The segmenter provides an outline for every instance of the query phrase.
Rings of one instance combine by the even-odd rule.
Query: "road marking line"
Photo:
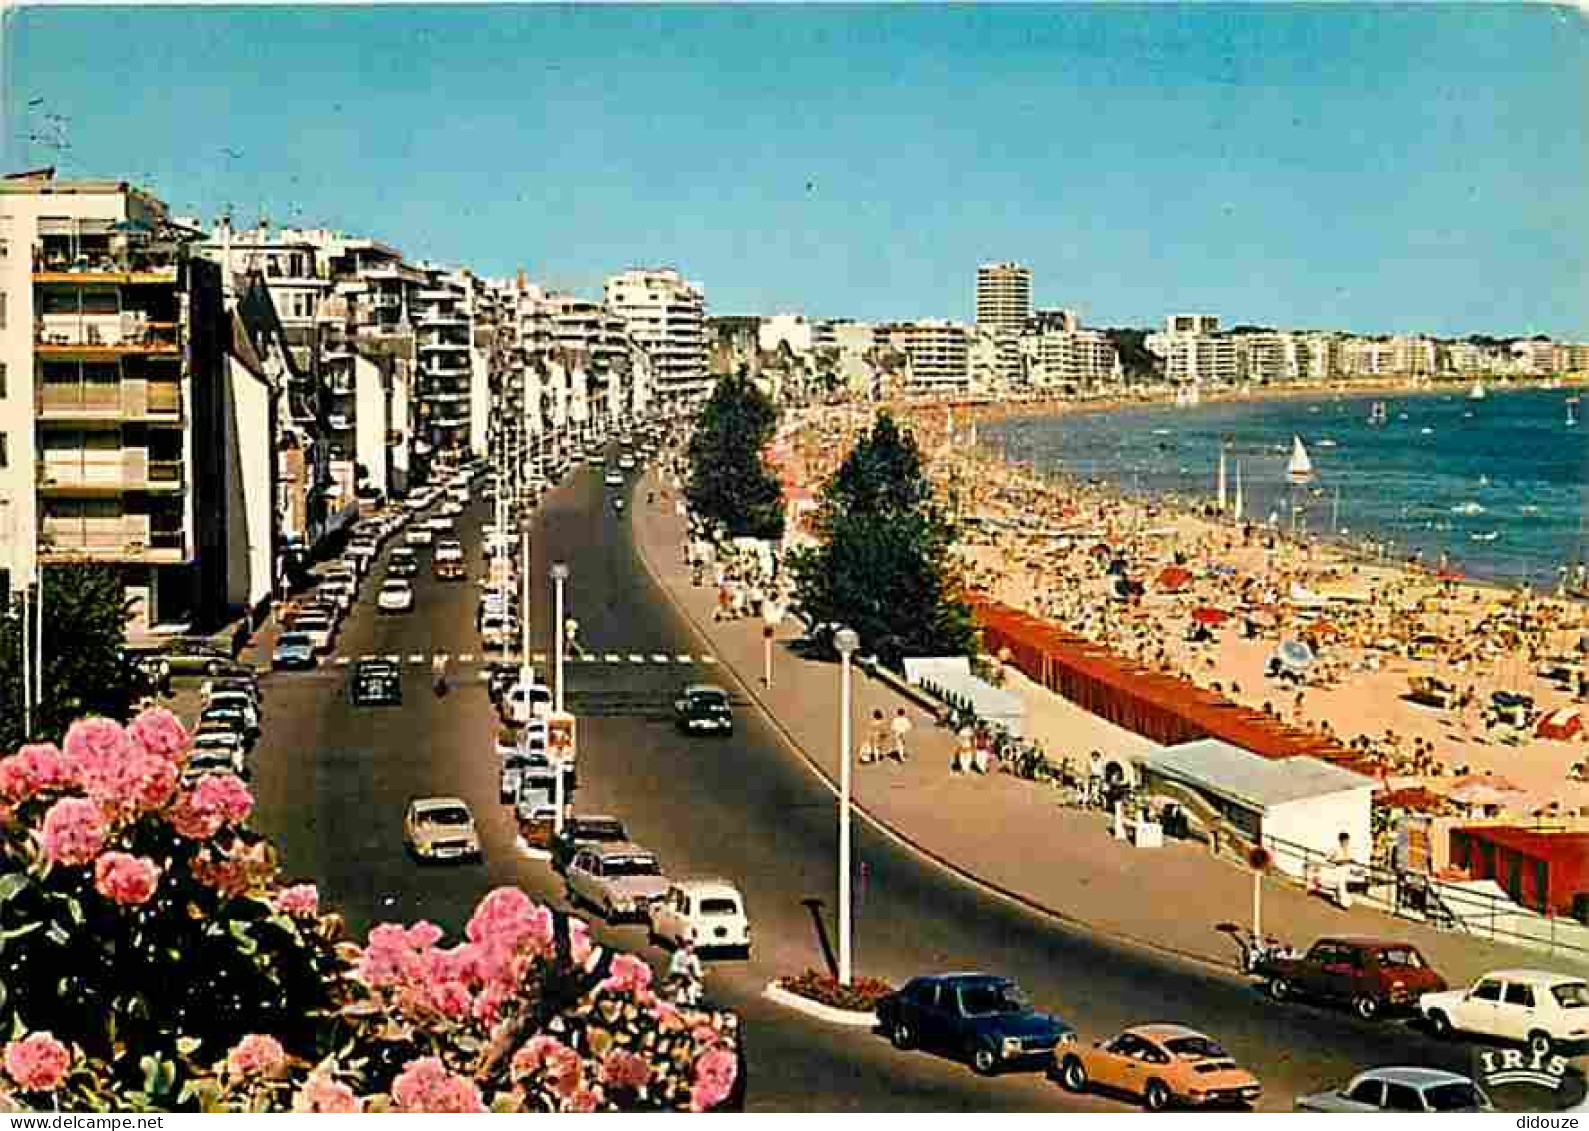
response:
[[[420,653],[416,653],[409,656],[409,662],[413,664],[424,663],[424,655]]]
[[[371,660],[376,658],[373,654],[368,653],[358,656],[361,661]]]
[[[547,658],[545,653],[541,652],[538,652],[533,654],[532,658],[534,662],[545,662]]]
[[[653,654],[651,658],[653,663],[662,664],[666,664],[670,662],[670,657],[665,654],[659,654]]]
[[[717,662],[715,657],[709,654],[702,654],[699,658],[699,662],[705,664],[714,664]]]
[[[460,663],[470,663],[475,659],[474,654],[470,653],[460,653],[457,658]]]
[[[491,672],[484,670],[479,672],[477,677],[479,681],[483,682],[488,681],[491,677]]]
[[[688,664],[693,662],[693,657],[689,654],[678,654],[676,657],[677,662],[681,664]]]
[[[628,658],[631,663],[640,664],[645,662],[645,657],[640,654],[629,654]]]
[[[334,663],[338,666],[345,666],[349,665],[351,661],[350,657],[344,656],[337,656]]]
[[[445,663],[449,661],[451,657],[448,653],[433,653],[433,659],[439,660]]]
[[[394,663],[400,662],[401,658],[398,654],[387,654],[384,658],[387,662]]]
[[[618,663],[622,662],[622,658],[619,654],[613,653],[605,653],[604,658],[605,662],[612,663]]]

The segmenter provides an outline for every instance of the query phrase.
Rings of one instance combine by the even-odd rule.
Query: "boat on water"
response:
[[[1434,431],[1433,427],[1426,426],[1420,429],[1420,435],[1432,435]]]
[[[1371,425],[1383,425],[1387,422],[1388,416],[1387,407],[1384,401],[1375,401],[1371,407],[1368,423]]]
[[[1580,399],[1576,396],[1566,398],[1565,402],[1566,408],[1566,426],[1570,428],[1574,427],[1578,424],[1577,409]]]
[[[1486,532],[1474,532],[1470,533],[1470,540],[1477,542],[1483,542],[1487,543],[1496,541],[1500,536],[1499,531],[1493,530]]]
[[[1317,441],[1318,448],[1330,449],[1338,446],[1336,441],[1329,437],[1325,437]]]
[[[1482,380],[1476,380],[1469,391],[1468,396],[1469,400],[1482,400],[1486,398],[1487,392]]]
[[[1294,435],[1290,458],[1287,467],[1287,479],[1294,484],[1305,484],[1311,482],[1314,477],[1314,468],[1310,457],[1300,437]]]
[[[1483,505],[1475,501],[1468,501],[1451,507],[1451,513],[1460,515],[1475,516],[1484,514],[1487,510]]]

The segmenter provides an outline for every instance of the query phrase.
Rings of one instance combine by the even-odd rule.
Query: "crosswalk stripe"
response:
[[[594,654],[584,654],[576,658],[581,662],[589,664],[600,662],[600,658]]]
[[[653,663],[662,664],[670,663],[670,659],[668,655],[658,653],[652,655],[651,659]]]
[[[678,654],[676,658],[677,662],[681,664],[688,664],[693,662],[693,657],[689,654]]]
[[[709,654],[702,654],[699,658],[699,662],[706,664],[713,664],[717,662],[715,657]]]
[[[377,658],[371,653],[368,653],[358,656],[361,661],[371,660]]]
[[[533,653],[532,658],[534,662],[541,663],[545,662],[547,658],[545,653],[541,652]]]
[[[398,654],[387,654],[384,658],[387,662],[394,663],[400,662],[401,658]]]
[[[477,677],[479,681],[484,682],[489,680],[491,675],[490,671],[483,670],[478,673]]]
[[[409,662],[415,664],[424,662],[424,655],[420,653],[410,654]]]
[[[631,663],[640,664],[645,662],[645,657],[637,653],[629,654],[628,658]]]
[[[474,661],[474,655],[471,653],[460,653],[457,658],[460,663],[468,663]]]
[[[623,661],[620,655],[616,653],[606,653],[604,657],[605,661],[609,663],[618,663]]]
[[[348,666],[351,662],[351,658],[346,656],[337,656],[334,663],[338,666]]]

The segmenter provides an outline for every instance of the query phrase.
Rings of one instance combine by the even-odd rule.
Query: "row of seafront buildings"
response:
[[[825,372],[829,383],[859,394],[986,396],[1113,394],[1133,382],[1210,388],[1371,379],[1411,380],[1497,376],[1538,377],[1589,371],[1589,344],[1559,343],[1546,338],[1445,340],[1424,336],[1375,336],[1244,327],[1223,331],[1216,316],[1197,314],[1169,315],[1161,331],[1129,334],[1084,327],[1075,309],[1033,307],[1031,271],[1017,262],[980,265],[975,275],[975,324],[938,319],[872,324],[849,321],[814,322],[794,313],[757,320],[720,320],[717,328],[730,356],[723,368],[763,361],[782,371],[779,360],[802,362],[807,380]],[[1119,344],[1129,336],[1141,342],[1135,358],[1122,359]]]
[[[412,262],[388,243],[330,231],[232,227],[173,216],[161,200],[123,181],[60,181],[45,170],[0,179],[0,609],[48,563],[87,561],[116,567],[125,581],[134,640],[212,629],[237,617],[261,615],[301,566],[357,519],[361,502],[402,495],[443,469],[488,452],[546,460],[645,416],[680,410],[709,391],[704,350],[705,304],[702,289],[669,270],[633,270],[611,277],[600,302],[557,293],[518,277],[494,282],[466,270]]]

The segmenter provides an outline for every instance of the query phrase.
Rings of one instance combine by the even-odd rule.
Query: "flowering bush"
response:
[[[0,1052],[0,1107],[57,1106],[64,1110],[397,1112],[689,1110],[720,1108],[744,1088],[734,1016],[677,1009],[655,996],[646,963],[597,948],[583,922],[538,905],[516,888],[499,888],[482,899],[456,942],[434,924],[378,924],[362,947],[343,940],[340,917],[325,913],[313,884],[278,885],[274,849],[246,826],[254,802],[244,782],[226,774],[179,785],[189,737],[170,713],[154,709],[125,727],[107,719],[82,720],[72,726],[62,746],[31,745],[0,761],[0,1032],[16,1036]]]
[[[879,1000],[894,991],[894,986],[880,979],[868,977],[853,978],[850,986],[844,986],[832,975],[809,969],[801,974],[780,978],[778,984],[781,988],[833,1008],[858,1012],[874,1011]]]

